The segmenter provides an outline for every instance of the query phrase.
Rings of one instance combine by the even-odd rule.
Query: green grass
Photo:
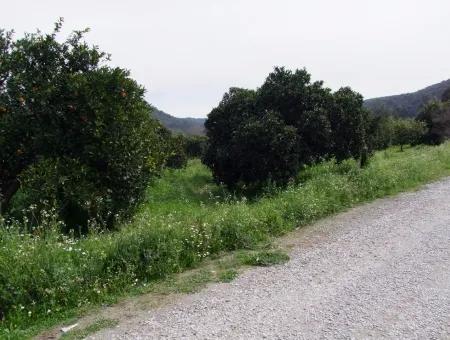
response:
[[[225,283],[233,281],[238,275],[238,272],[234,269],[230,269],[220,272],[218,278],[220,282],[225,282]]]
[[[234,196],[212,182],[210,172],[197,161],[191,161],[185,170],[169,170],[149,187],[147,200],[135,217],[116,232],[92,234],[82,239],[73,239],[50,232],[40,237],[21,234],[18,228],[0,228],[0,316],[4,319],[0,324],[0,338],[23,338],[34,334],[44,328],[103,303],[113,303],[120,297],[139,287],[143,287],[172,274],[196,267],[206,259],[228,251],[257,249],[258,245],[295,228],[363,202],[408,190],[450,174],[450,143],[438,147],[420,146],[399,152],[398,148],[377,152],[366,169],[359,169],[355,161],[350,160],[339,164],[328,162],[304,169],[299,175],[298,182],[283,190],[249,200],[241,196]],[[201,272],[190,286],[195,287],[211,278]],[[224,280],[234,275],[222,273]],[[188,282],[184,291],[191,291]]]
[[[289,261],[289,256],[284,252],[280,250],[263,250],[265,251],[246,252],[238,255],[240,262],[245,265],[256,266],[268,266],[280,264],[284,263]]]

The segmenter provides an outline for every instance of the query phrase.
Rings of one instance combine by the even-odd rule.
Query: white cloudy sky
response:
[[[50,30],[55,20],[60,16],[65,18],[65,32],[90,26],[88,41],[111,53],[113,64],[130,69],[134,78],[146,87],[148,100],[159,108],[178,117],[191,116],[204,117],[218,102],[226,90],[232,86],[255,88],[261,84],[274,65],[296,68],[306,67],[315,79],[323,79],[329,87],[336,89],[342,86],[350,86],[362,93],[366,98],[412,91],[450,77],[450,0],[444,0],[193,0],[79,0],[75,1],[55,0],[3,0],[0,6],[0,28],[16,30],[18,36],[36,29]]]

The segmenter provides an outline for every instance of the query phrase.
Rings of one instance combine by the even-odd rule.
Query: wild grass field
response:
[[[258,197],[249,198],[231,194],[222,187],[213,183],[210,171],[197,160],[190,161],[186,169],[168,170],[148,188],[147,198],[133,219],[114,232],[94,232],[80,239],[63,236],[57,231],[57,221],[49,214],[46,224],[32,235],[22,233],[20,225],[0,229],[0,314],[4,320],[0,323],[0,338],[19,338],[31,335],[45,325],[49,325],[90,306],[112,301],[137,286],[142,286],[173,273],[194,267],[207,257],[238,249],[252,249],[261,243],[323,217],[343,210],[360,203],[411,189],[450,174],[450,142],[439,146],[418,146],[400,151],[397,147],[375,153],[366,168],[361,169],[353,159],[337,164],[331,161],[306,168],[300,172],[295,182],[282,190],[271,190]]]

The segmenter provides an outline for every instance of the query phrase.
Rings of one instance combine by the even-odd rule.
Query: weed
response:
[[[290,258],[286,253],[280,250],[265,250],[267,251],[245,252],[238,255],[240,262],[245,265],[256,266],[268,266],[280,264],[287,262]]]
[[[225,283],[233,281],[238,275],[238,273],[236,270],[232,269],[228,269],[219,273],[218,278],[219,281],[221,282],[225,282]]]

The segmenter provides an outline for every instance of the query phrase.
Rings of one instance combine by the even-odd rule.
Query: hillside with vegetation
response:
[[[13,33],[0,30],[0,338],[23,338],[89,308],[111,302],[139,287],[143,289],[168,276],[196,266],[206,259],[233,251],[248,251],[270,243],[273,238],[323,217],[364,202],[410,189],[450,174],[450,145],[446,140],[450,131],[450,89],[438,100],[428,103],[420,120],[374,115],[364,109],[362,95],[347,86],[332,92],[322,81],[313,81],[306,69],[275,68],[257,89],[231,88],[208,116],[205,125],[206,136],[186,136],[169,130],[181,131],[180,125],[169,125],[167,115],[157,111],[145,100],[143,87],[134,80],[126,69],[110,66],[107,54],[83,41],[85,31],[75,31],[64,40],[59,37],[62,25],[61,20],[50,33],[36,32],[15,40]],[[200,132],[197,124],[188,131]],[[155,117],[166,121],[166,128]]]
[[[364,105],[366,107],[377,114],[390,114],[401,117],[417,117],[420,113],[424,105],[431,100],[436,99],[440,99],[443,94],[450,86],[450,79],[427,87],[416,92],[369,99],[365,100]]]
[[[205,118],[178,118],[164,112],[155,108],[152,113],[154,117],[158,119],[165,127],[174,132],[181,133],[188,135],[205,135],[205,130],[204,126]]]
[[[446,89],[450,88],[450,79],[411,93],[373,98],[364,100],[364,106],[376,114],[389,114],[401,117],[417,117],[425,104],[431,100],[440,98]],[[183,133],[189,135],[204,135],[205,131],[204,124],[207,119],[201,118],[181,118],[175,117],[155,108],[153,114],[164,126],[172,131]]]

